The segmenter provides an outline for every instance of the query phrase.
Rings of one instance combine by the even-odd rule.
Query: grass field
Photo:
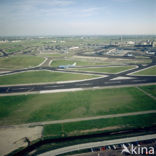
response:
[[[43,61],[44,61],[44,58],[39,57],[35,56],[23,56],[19,55],[21,56],[14,56],[6,58],[7,57],[0,58],[0,67],[6,69],[18,69],[23,68],[30,67],[38,65]]]
[[[154,114],[139,115],[133,116],[122,117],[106,119],[101,119],[89,121],[85,121],[70,123],[59,124],[49,125],[45,125],[44,127],[43,134],[41,134],[45,137],[49,137],[49,136],[53,137],[70,136],[74,136],[88,134],[114,130],[133,127],[137,128],[151,126],[155,124],[156,124],[156,122],[152,119],[156,118],[156,113]],[[152,122],[149,122],[150,121]]]
[[[58,72],[42,71],[32,71],[30,72],[25,72],[14,74],[4,76],[0,76],[0,85],[11,84],[19,84],[30,83],[34,83],[51,82],[63,81],[74,80],[79,80],[93,78],[97,76],[89,75],[80,74],[64,73]]]
[[[88,66],[101,65],[105,65],[105,63],[101,63],[93,61],[85,61],[71,60],[54,60],[51,65],[53,67],[57,67],[61,65],[67,65],[75,63],[74,62],[78,63],[75,65],[80,66]]]
[[[142,75],[151,75],[155,76],[156,74],[156,66],[153,66],[153,67],[143,70],[139,72],[134,73],[133,75],[139,75],[137,76]]]
[[[139,87],[142,89],[154,96],[156,97],[156,85],[151,85],[153,86],[145,86]]]
[[[153,61],[149,58],[144,58],[138,59],[140,58],[130,59],[115,58],[101,57],[93,57],[89,56],[91,57],[87,56],[89,57],[85,56],[75,56],[76,59],[82,59],[84,61],[89,61],[94,62],[96,59],[97,63],[99,60],[99,64],[101,61],[103,65],[118,65],[133,64],[135,65],[140,64],[147,64],[152,62]]]
[[[23,47],[23,42],[14,43],[10,42],[6,42],[8,43],[1,44],[1,48],[7,53],[13,53],[21,51],[25,49],[24,45]]]
[[[138,64],[148,64],[152,62],[153,61],[149,58],[139,59],[135,58],[137,59],[127,59],[121,60],[122,63],[126,63],[127,65],[127,63]]]
[[[86,71],[98,72],[103,73],[116,73],[126,70],[128,70],[136,67],[134,66],[119,66],[115,67],[105,67],[91,68],[78,68],[73,70]]]
[[[109,58],[95,57],[97,58],[91,57],[85,57],[79,56],[81,57],[77,57],[72,60],[71,58],[68,60],[64,60],[66,59],[62,60],[61,59],[59,60],[53,60],[52,64],[50,65],[53,67],[57,67],[61,65],[66,65],[73,64],[75,61],[77,64],[77,66],[90,66],[107,65],[115,65],[132,64],[147,64],[151,62],[151,59],[148,58],[144,59],[123,59],[113,58]]]
[[[121,113],[141,111],[148,110],[152,110],[156,109],[156,104],[155,100],[154,100],[135,88],[131,87],[132,88],[119,88],[113,89],[91,90],[74,92],[62,93],[47,94],[25,95],[15,96],[1,97],[0,104],[0,123],[1,125],[25,123],[42,121],[55,120],[83,117],[96,116],[100,115],[117,114]]]

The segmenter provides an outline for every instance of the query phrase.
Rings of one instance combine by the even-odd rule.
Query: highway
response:
[[[39,155],[40,156],[54,156],[67,153],[80,150],[89,149],[97,147],[101,147],[111,145],[121,144],[126,143],[135,142],[147,140],[154,139],[156,139],[156,134],[152,134],[150,135],[146,135],[133,137],[118,139],[114,140],[110,140],[95,142],[80,144],[75,145],[57,149],[47,152],[44,153]]]

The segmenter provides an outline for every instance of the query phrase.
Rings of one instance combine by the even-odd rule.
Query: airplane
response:
[[[70,65],[61,65],[57,67],[63,69],[71,68],[76,66],[76,62],[75,61],[72,65],[68,64]]]

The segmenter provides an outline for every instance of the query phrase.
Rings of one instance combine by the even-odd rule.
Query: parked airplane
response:
[[[61,65],[57,67],[63,69],[71,68],[76,66],[76,62],[75,61],[72,65],[68,64],[70,65]]]

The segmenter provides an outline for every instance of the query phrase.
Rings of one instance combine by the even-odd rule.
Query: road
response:
[[[62,83],[55,85],[57,84],[42,84],[26,85],[22,85],[18,86],[14,85],[10,86],[1,86],[0,89],[0,94],[19,93],[27,92],[27,93],[31,91],[32,92],[40,91],[53,90],[69,89],[76,88],[82,88],[97,87],[116,86],[121,85],[119,86],[126,85],[142,84],[151,83],[156,83],[156,76],[134,76],[129,74],[154,66],[155,64],[156,66],[156,59],[154,58],[151,63],[146,66],[138,65],[138,68],[131,69],[126,71],[123,71],[119,73],[115,74],[109,74],[89,72],[79,71],[69,70],[61,70],[57,68],[49,67],[43,67],[45,66],[31,68],[18,70],[12,71],[5,73],[0,73],[0,75],[6,75],[10,74],[23,72],[27,71],[38,70],[46,70],[64,72],[77,73],[90,74],[99,75],[104,76],[102,75],[107,75],[107,77],[100,77],[100,78],[83,81],[76,82]],[[117,79],[120,77],[126,77],[126,79]],[[48,62],[50,61],[49,59]]]
[[[1,56],[0,57],[4,57],[8,56],[7,52],[6,54],[1,48],[0,51],[3,55]]]
[[[101,147],[111,145],[113,145],[125,143],[135,142],[147,140],[154,139],[156,139],[156,134],[152,134],[150,135],[146,135],[134,137],[125,138],[112,140],[103,141],[95,142],[80,144],[69,146],[62,148],[61,148],[47,152],[44,153],[39,155],[40,156],[54,156],[67,153],[70,152],[81,150],[93,148],[97,147]]]
[[[40,67],[42,66],[43,67],[51,66],[50,65],[52,61],[53,60],[49,57],[45,57],[45,60],[39,65],[37,66]]]

